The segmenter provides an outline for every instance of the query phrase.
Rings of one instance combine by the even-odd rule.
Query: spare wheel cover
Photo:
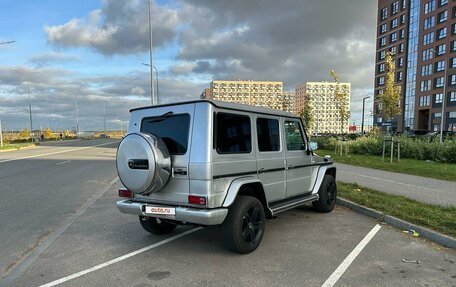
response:
[[[143,194],[147,194],[161,190],[166,184],[170,178],[171,166],[171,161],[168,150],[162,139],[154,135],[143,133],[130,133],[121,142],[117,150],[116,165],[119,178],[124,186],[129,190],[135,193]]]

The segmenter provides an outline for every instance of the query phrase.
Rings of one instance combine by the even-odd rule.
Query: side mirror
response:
[[[316,151],[318,148],[318,143],[316,142],[309,142],[309,150],[312,151]]]

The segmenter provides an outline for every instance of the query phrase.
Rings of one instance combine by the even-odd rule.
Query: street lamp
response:
[[[444,74],[443,87],[442,106],[441,114],[440,133],[440,142],[442,145],[443,141],[443,133],[445,116],[444,112],[446,99],[446,91],[447,79],[448,59],[448,55],[445,56],[444,69]],[[432,48],[428,49],[435,55],[437,54],[438,56],[438,52],[434,51],[436,50]]]
[[[363,102],[362,117],[361,133],[362,134],[364,134],[364,126],[365,110],[365,100],[371,97],[369,96],[367,96],[363,98]]]
[[[76,105],[75,109],[76,107],[75,113],[76,111],[76,138],[79,139],[79,122],[78,105],[78,95],[76,95],[76,99],[75,103]]]
[[[33,143],[34,139],[33,125],[32,116],[31,98],[30,85],[30,77],[31,75],[39,73],[40,72],[29,73],[29,80],[27,84],[28,89],[29,101],[28,100],[29,105],[29,109],[30,125],[30,130],[31,140]]]
[[[150,63],[150,79],[151,99],[151,104],[154,105],[155,103],[154,97],[153,78],[153,69],[152,71],[153,65],[152,45],[152,36],[151,17],[151,2],[152,1],[148,0],[148,13],[149,33],[149,43]]]
[[[158,71],[156,67],[155,66],[151,66],[153,67],[154,70],[155,68],[156,78],[156,90],[157,100],[157,104],[159,104],[159,90],[158,85],[159,87],[158,82],[159,80],[158,75]],[[142,64],[146,66],[150,66],[149,64],[143,63]]]

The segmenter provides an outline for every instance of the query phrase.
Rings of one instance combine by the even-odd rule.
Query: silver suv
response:
[[[271,109],[216,101],[199,100],[195,101],[132,109],[127,136],[122,140],[118,148],[116,163],[119,177],[125,188],[119,190],[119,196],[129,198],[116,203],[122,213],[138,215],[143,229],[156,235],[170,233],[180,224],[221,225],[225,245],[230,250],[241,253],[250,253],[260,245],[265,228],[265,219],[274,217],[279,213],[311,202],[318,212],[329,212],[334,208],[337,192],[335,180],[336,170],[331,159],[313,154],[317,144],[308,141],[300,118],[292,114]]]

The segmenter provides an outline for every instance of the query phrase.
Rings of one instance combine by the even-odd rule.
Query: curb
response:
[[[341,198],[337,198],[337,204],[346,207],[364,215],[368,216],[402,230],[406,230],[413,229],[419,233],[421,237],[437,243],[446,247],[452,248],[456,248],[456,239],[451,237],[429,229],[408,222],[400,219],[393,216],[387,215],[374,209],[368,208],[348,200]]]

